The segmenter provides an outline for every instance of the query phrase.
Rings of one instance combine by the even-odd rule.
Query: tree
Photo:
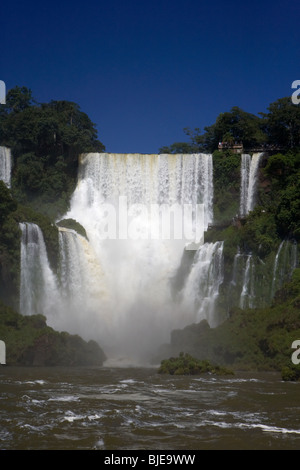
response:
[[[63,100],[46,103],[37,103],[32,97],[32,92],[25,87],[16,87],[8,92],[7,104],[0,114],[0,144],[11,148],[14,159],[14,170],[12,178],[12,189],[14,197],[20,202],[41,204],[48,215],[55,216],[48,204],[52,204],[54,212],[59,206],[63,212],[67,209],[67,200],[74,188],[77,172],[79,154],[87,152],[100,152],[105,150],[104,146],[98,139],[95,125],[76,103]]]
[[[269,113],[261,113],[263,120],[263,125],[268,138],[269,144],[286,149],[290,148],[292,149],[300,147],[300,106],[293,104],[290,97],[284,97],[270,104],[268,108]]]
[[[192,130],[189,128],[184,128],[184,133],[190,138],[190,142],[178,142],[174,143],[169,146],[165,146],[159,149],[159,153],[176,154],[186,154],[199,153],[205,150],[203,144],[204,144],[203,137],[200,133],[200,129],[198,128]]]
[[[230,135],[232,141],[243,142],[244,148],[252,148],[261,145],[266,140],[261,127],[261,119],[257,116],[244,111],[238,107],[233,107],[230,112],[221,113],[218,117],[214,126],[214,147],[217,148],[218,142],[225,141],[228,134]]]
[[[4,183],[4,182],[0,180],[0,228],[10,213],[17,209],[17,205],[16,203],[13,199],[10,191]]]
[[[280,194],[280,202],[278,206],[276,211],[275,218],[277,224],[277,228],[279,233],[282,237],[292,236],[299,240],[300,236],[300,223],[299,219],[300,209],[300,185],[299,181],[300,173],[299,171],[298,173],[290,184],[288,185],[286,189],[282,190]]]
[[[4,110],[9,113],[10,112],[20,112],[27,108],[31,106],[35,101],[32,96],[32,91],[26,87],[20,87],[16,86],[16,87],[8,91],[6,99],[6,105],[4,106]]]
[[[201,135],[199,127],[192,130],[188,128],[184,129],[185,134],[190,138],[190,142],[184,143],[175,143],[168,147],[163,147],[160,151],[164,150],[167,153],[184,153],[180,150],[185,149],[185,153],[204,152],[213,152],[218,149],[219,142],[230,140],[231,143],[238,142],[243,142],[244,147],[249,149],[255,147],[260,146],[266,142],[266,136],[263,130],[263,121],[260,117],[244,111],[238,107],[233,107],[230,112],[221,113],[217,118],[213,125],[204,127],[204,133]]]

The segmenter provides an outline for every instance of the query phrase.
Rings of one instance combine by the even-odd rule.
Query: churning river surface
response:
[[[120,368],[26,368],[2,366],[0,370],[0,449],[15,450],[39,449],[68,450],[92,449],[99,450],[133,450],[146,449],[150,450],[253,449],[300,449],[300,383],[282,382],[278,373],[237,373],[233,376],[217,377],[212,375],[194,376],[169,376],[157,374],[157,368],[140,368],[136,367]]]

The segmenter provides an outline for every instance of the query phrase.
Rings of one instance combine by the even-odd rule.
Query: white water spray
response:
[[[212,318],[213,302],[207,301],[210,296],[215,299],[216,289],[212,287],[202,295],[208,307],[198,305],[185,310],[172,296],[171,282],[179,267],[186,244],[185,238],[172,236],[178,227],[174,226],[169,238],[160,238],[162,208],[173,209],[168,212],[172,220],[174,204],[177,209],[189,204],[193,213],[191,218],[182,217],[184,223],[193,225],[188,232],[195,233],[195,208],[198,204],[204,207],[203,218],[196,220],[198,231],[202,235],[213,218],[213,199],[212,156],[204,154],[184,155],[97,154],[88,154],[81,157],[78,184],[71,202],[71,209],[65,217],[75,219],[85,228],[93,255],[88,263],[82,249],[78,251],[78,241],[64,238],[69,235],[60,231],[61,255],[62,265],[61,274],[65,292],[80,291],[84,305],[78,308],[73,305],[67,329],[97,339],[107,353],[128,355],[150,351],[163,342],[168,341],[171,329],[183,327],[203,317]],[[207,255],[205,272],[209,272],[209,265],[218,247],[214,247]],[[92,283],[102,288],[93,295],[86,293]],[[202,285],[195,285],[193,289],[202,291]],[[199,280],[201,268],[196,260]],[[201,258],[204,246],[195,257]],[[74,274],[77,265],[81,272]],[[123,217],[126,210],[129,218]],[[77,306],[82,305],[79,298]],[[148,237],[154,233],[157,237]]]

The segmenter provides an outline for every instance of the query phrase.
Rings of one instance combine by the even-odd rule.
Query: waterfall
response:
[[[59,239],[60,261],[59,273],[60,277],[60,304],[57,309],[56,325],[61,329],[66,329],[74,334],[80,331],[85,336],[84,315],[88,321],[90,315],[97,311],[99,304],[99,298],[104,305],[106,294],[101,267],[87,240],[82,236],[71,230],[59,227]],[[101,328],[104,329],[104,318]]]
[[[24,315],[41,314],[45,315],[48,319],[52,319],[55,315],[58,298],[58,290],[55,276],[50,267],[47,255],[46,247],[41,229],[36,224],[30,223],[19,223],[22,235],[21,238],[21,263],[20,286],[20,312]]]
[[[104,213],[107,208],[106,204],[114,204],[119,223],[122,216],[121,211],[135,205],[144,205],[144,207],[133,208],[133,210],[144,210],[141,216],[144,220],[140,220],[145,230],[148,224],[144,218],[145,211],[149,208],[149,220],[156,223],[155,207],[160,210],[168,207],[173,211],[184,206],[192,206],[193,216],[197,204],[204,206],[204,219],[200,230],[204,231],[213,218],[213,184],[212,175],[213,169],[212,156],[204,154],[182,155],[151,155],[129,154],[89,154],[81,156],[79,175],[79,182],[72,199],[71,214],[84,225],[91,226],[90,219],[91,214],[98,222],[98,231],[102,227]],[[120,238],[125,238],[123,232]]]
[[[77,303],[85,297],[85,283],[86,279],[84,278],[85,268],[85,260],[82,246],[79,241],[79,236],[73,231],[59,227],[59,238],[60,260],[60,277],[63,295],[67,297],[71,297],[74,302]]]
[[[198,322],[205,318],[212,327],[216,326],[218,322],[214,312],[215,302],[219,293],[219,288],[223,281],[224,276],[223,271],[223,242],[217,242],[215,243],[206,243],[200,247],[196,254],[194,262],[190,273],[183,290],[182,295],[183,297],[182,304],[187,311],[196,310],[197,314],[195,320]]]
[[[250,308],[254,308],[255,291],[254,280],[254,274],[255,266],[252,259],[252,254],[247,255],[246,265],[245,266],[243,279],[242,290],[240,298],[240,308],[244,309],[248,307]]]
[[[94,154],[81,155],[77,186],[72,197],[70,209],[65,218],[73,218],[86,229],[87,239],[73,230],[59,227],[59,270],[55,276],[49,265],[43,235],[38,225],[25,223],[20,224],[22,232],[21,249],[21,284],[20,309],[23,314],[42,313],[46,315],[49,326],[98,341],[110,358],[121,357],[144,359],[148,355],[153,354],[158,346],[169,341],[171,330],[206,319],[212,327],[218,324],[215,308],[220,286],[223,281],[223,242],[203,243],[203,234],[213,219],[213,177],[212,156],[204,154],[182,155]],[[191,265],[184,284],[178,296],[174,296],[171,283],[179,271],[184,253],[191,259]]]
[[[60,272],[63,303],[60,326],[99,341],[107,355],[136,355],[155,349],[160,343],[168,341],[172,329],[180,328],[204,318],[216,322],[213,311],[222,269],[222,244],[202,246],[201,241],[208,224],[213,221],[213,171],[212,156],[204,154],[172,155],[105,154],[86,154],[81,156],[77,186],[72,198],[70,210],[64,217],[76,219],[85,229],[89,241],[84,240],[87,248],[83,249],[83,238],[66,231],[60,231],[61,268]],[[187,309],[185,301],[181,303],[173,297],[171,283],[180,266],[182,256],[189,243],[198,242],[192,277],[199,278],[199,283],[190,281],[190,290],[197,301]],[[209,276],[206,285],[204,281],[205,275]],[[201,278],[201,268],[206,265]],[[218,278],[213,276],[219,270]]]
[[[251,160],[250,170],[249,177],[248,193],[247,202],[247,213],[253,210],[255,203],[255,201],[257,182],[258,171],[260,160],[263,154],[261,153],[254,153]]]
[[[1,146],[0,147],[0,180],[4,181],[5,184],[9,187],[10,187],[11,181],[11,168],[12,164],[11,159],[11,150],[8,148]]]
[[[255,203],[257,183],[258,172],[260,160],[263,154],[261,153],[254,153],[252,157],[247,154],[242,154],[241,161],[241,181],[240,204],[240,215],[245,216],[254,209]]]
[[[248,190],[249,184],[250,165],[251,161],[251,156],[248,154],[242,154],[241,159],[241,168],[240,173],[241,171],[240,193],[240,215],[244,217],[247,213]]]

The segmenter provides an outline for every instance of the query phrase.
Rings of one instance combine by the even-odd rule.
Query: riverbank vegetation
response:
[[[187,353],[180,352],[178,357],[173,357],[161,361],[161,364],[158,370],[158,374],[183,375],[197,375],[205,373],[220,375],[234,375],[233,371],[223,366],[215,365],[206,360],[199,360]]]

